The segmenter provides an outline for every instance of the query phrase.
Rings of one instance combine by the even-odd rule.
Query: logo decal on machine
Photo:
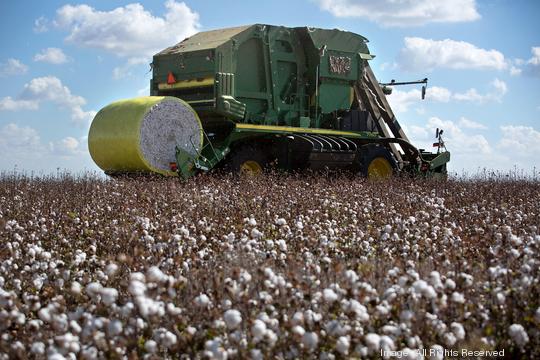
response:
[[[351,59],[350,57],[342,56],[331,56],[333,55],[329,56],[329,60],[330,72],[332,73],[341,75],[345,75],[349,73],[351,69]]]

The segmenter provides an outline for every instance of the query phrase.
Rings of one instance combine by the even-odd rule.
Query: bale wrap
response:
[[[170,170],[169,164],[175,161],[175,147],[178,146],[195,156],[199,155],[203,142],[203,131],[201,123],[195,111],[186,102],[174,97],[164,97],[150,96],[118,101],[111,104],[100,110],[94,119],[90,128],[88,140],[90,153],[95,163],[107,173],[156,172],[165,175],[178,175]]]

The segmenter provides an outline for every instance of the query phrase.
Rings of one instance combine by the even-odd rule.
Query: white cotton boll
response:
[[[302,324],[304,321],[304,316],[302,312],[296,312],[292,317],[291,322],[294,324]]]
[[[462,325],[460,323],[454,322],[450,325],[451,332],[452,331],[458,340],[462,340],[464,339],[466,334],[464,329]]]
[[[110,321],[107,327],[107,330],[110,336],[115,336],[121,334],[123,329],[122,322],[119,320],[115,319]]]
[[[239,311],[234,309],[229,309],[231,310],[228,310],[224,313],[223,318],[228,329],[232,330],[238,327],[242,321],[242,317],[240,312]]]
[[[134,296],[143,296],[145,293],[146,289],[146,285],[142,282],[138,280],[131,280],[131,281],[128,287],[129,292]]]
[[[540,307],[536,310],[535,315],[534,317],[537,322],[540,323]]]
[[[101,291],[101,298],[103,303],[107,305],[111,305],[116,302],[116,300],[118,296],[118,291],[114,288],[103,288]]]
[[[462,294],[458,292],[453,292],[451,298],[452,301],[458,303],[463,304],[465,302],[465,298],[464,298],[463,294]]]
[[[443,340],[445,344],[449,347],[450,347],[454,346],[457,341],[456,337],[452,332],[448,332],[443,336]]]
[[[345,276],[347,280],[350,284],[353,284],[357,282],[359,278],[355,271],[351,270],[347,270],[345,273]]]
[[[97,282],[93,282],[89,284],[88,284],[85,289],[86,293],[92,298],[96,298],[99,294],[100,295],[102,288],[103,288],[101,284]]]
[[[512,339],[519,347],[523,347],[529,342],[529,338],[527,333],[522,325],[518,324],[512,324],[509,328],[509,334]]]
[[[196,305],[197,305],[204,308],[208,307],[210,303],[210,299],[209,298],[206,294],[202,293],[194,299]]]
[[[52,315],[50,311],[49,307],[42,307],[38,312],[38,317],[44,322],[50,322],[52,318]]]
[[[71,320],[69,324],[73,332],[77,333],[77,334],[81,332],[82,330],[81,326],[74,320]]]
[[[384,226],[384,232],[388,234],[391,233],[392,230],[392,226],[388,224]]]
[[[386,351],[390,351],[395,349],[395,345],[394,342],[389,336],[383,335],[384,336],[380,336],[380,347],[381,349]]]
[[[70,289],[73,294],[77,295],[81,293],[82,289],[82,287],[80,283],[76,281],[72,282]]]
[[[109,276],[114,276],[118,270],[119,269],[118,265],[114,263],[109,263],[105,269],[106,274]]]
[[[303,223],[301,221],[297,221],[296,223],[296,227],[300,230],[302,230],[304,227]]]
[[[45,344],[42,342],[34,342],[31,347],[30,349],[31,353],[38,355],[43,355],[45,352]]]
[[[354,300],[354,299],[350,301],[350,311],[354,312],[356,315],[357,320],[362,321],[360,322],[365,322],[369,321],[369,315],[365,306],[361,304],[356,300]]]
[[[286,252],[287,250],[287,245],[285,241],[286,240],[281,239],[277,241],[277,243],[279,247],[282,252]]]
[[[400,319],[402,322],[406,322],[406,323],[411,321],[414,317],[414,313],[412,311],[408,310],[403,310],[400,314]]]
[[[511,244],[515,246],[517,246],[521,245],[523,241],[522,240],[520,237],[513,235],[511,235],[510,240]]]
[[[251,232],[251,237],[254,239],[258,239],[262,237],[263,235],[264,234],[257,229],[258,228],[253,228]]]
[[[326,302],[331,303],[336,302],[334,301],[338,300],[338,295],[331,289],[328,288],[323,290],[323,298]]]
[[[274,347],[278,339],[278,337],[275,332],[269,329],[265,332],[265,338],[270,347]]]
[[[287,224],[286,220],[283,218],[278,218],[276,221],[276,225],[281,226],[283,226]]]
[[[264,358],[262,351],[258,349],[252,349],[250,352],[250,359],[255,360],[263,360]]]
[[[255,226],[257,225],[257,221],[253,218],[251,218],[248,220],[248,224],[251,226]]]
[[[258,320],[255,320],[251,328],[251,332],[256,342],[263,338],[267,329],[266,325],[263,321],[256,319]]]
[[[38,290],[40,290],[42,288],[43,284],[43,279],[39,277],[35,279],[34,278],[33,283],[34,287]]]
[[[498,304],[503,305],[504,305],[505,301],[505,296],[502,292],[498,292],[496,295],[496,297]]]
[[[297,325],[292,328],[293,335],[294,334],[299,336],[303,336],[305,333],[305,329],[302,327],[298,325]]]
[[[157,343],[153,340],[149,340],[145,342],[144,346],[145,350],[149,353],[155,353],[157,349]]]
[[[317,333],[313,332],[305,332],[302,337],[302,343],[307,350],[310,351],[314,350],[317,347],[319,339]]]
[[[440,273],[437,271],[432,271],[430,274],[430,282],[432,286],[438,289],[443,287],[443,285],[440,277]]]
[[[445,352],[443,347],[441,345],[435,344],[430,347],[430,351],[428,352],[429,356],[428,356],[430,360],[443,360]]]
[[[370,352],[373,352],[379,350],[380,341],[380,337],[378,334],[372,333],[368,333],[364,338],[366,344]]]
[[[456,284],[455,283],[452,279],[448,278],[445,282],[445,287],[450,290],[454,290],[456,288]]]
[[[350,345],[350,337],[348,336],[343,336],[339,337],[336,343],[336,350],[343,355],[347,355],[349,351]]]
[[[167,331],[163,334],[162,339],[163,345],[168,348],[170,348],[174,346],[177,342],[177,336],[171,332],[169,331]]]
[[[157,266],[153,266],[148,269],[146,276],[148,280],[148,281],[158,283],[165,282],[168,278],[168,276],[163,273]]]

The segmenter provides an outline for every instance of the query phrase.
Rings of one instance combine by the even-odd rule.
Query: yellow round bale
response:
[[[203,142],[203,128],[197,114],[186,102],[174,97],[165,97],[150,96],[118,101],[111,104],[99,111],[93,120],[89,131],[88,142],[90,154],[96,164],[108,174],[143,172],[152,172],[173,176],[178,174],[170,170],[170,163],[175,161],[175,147],[179,146],[193,155],[199,155]]]

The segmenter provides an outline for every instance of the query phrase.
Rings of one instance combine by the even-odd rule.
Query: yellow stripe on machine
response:
[[[158,90],[169,90],[180,89],[200,87],[209,86],[214,86],[214,77],[207,77],[209,78],[198,79],[186,80],[182,80],[177,82],[173,84],[162,83],[158,84]]]
[[[339,136],[343,136],[355,138],[360,138],[364,136],[354,132],[335,130],[329,129],[311,128],[291,127],[285,126],[263,125],[246,124],[236,123],[236,131],[244,131],[267,132],[283,133],[287,132],[290,133],[313,134],[334,135]]]

